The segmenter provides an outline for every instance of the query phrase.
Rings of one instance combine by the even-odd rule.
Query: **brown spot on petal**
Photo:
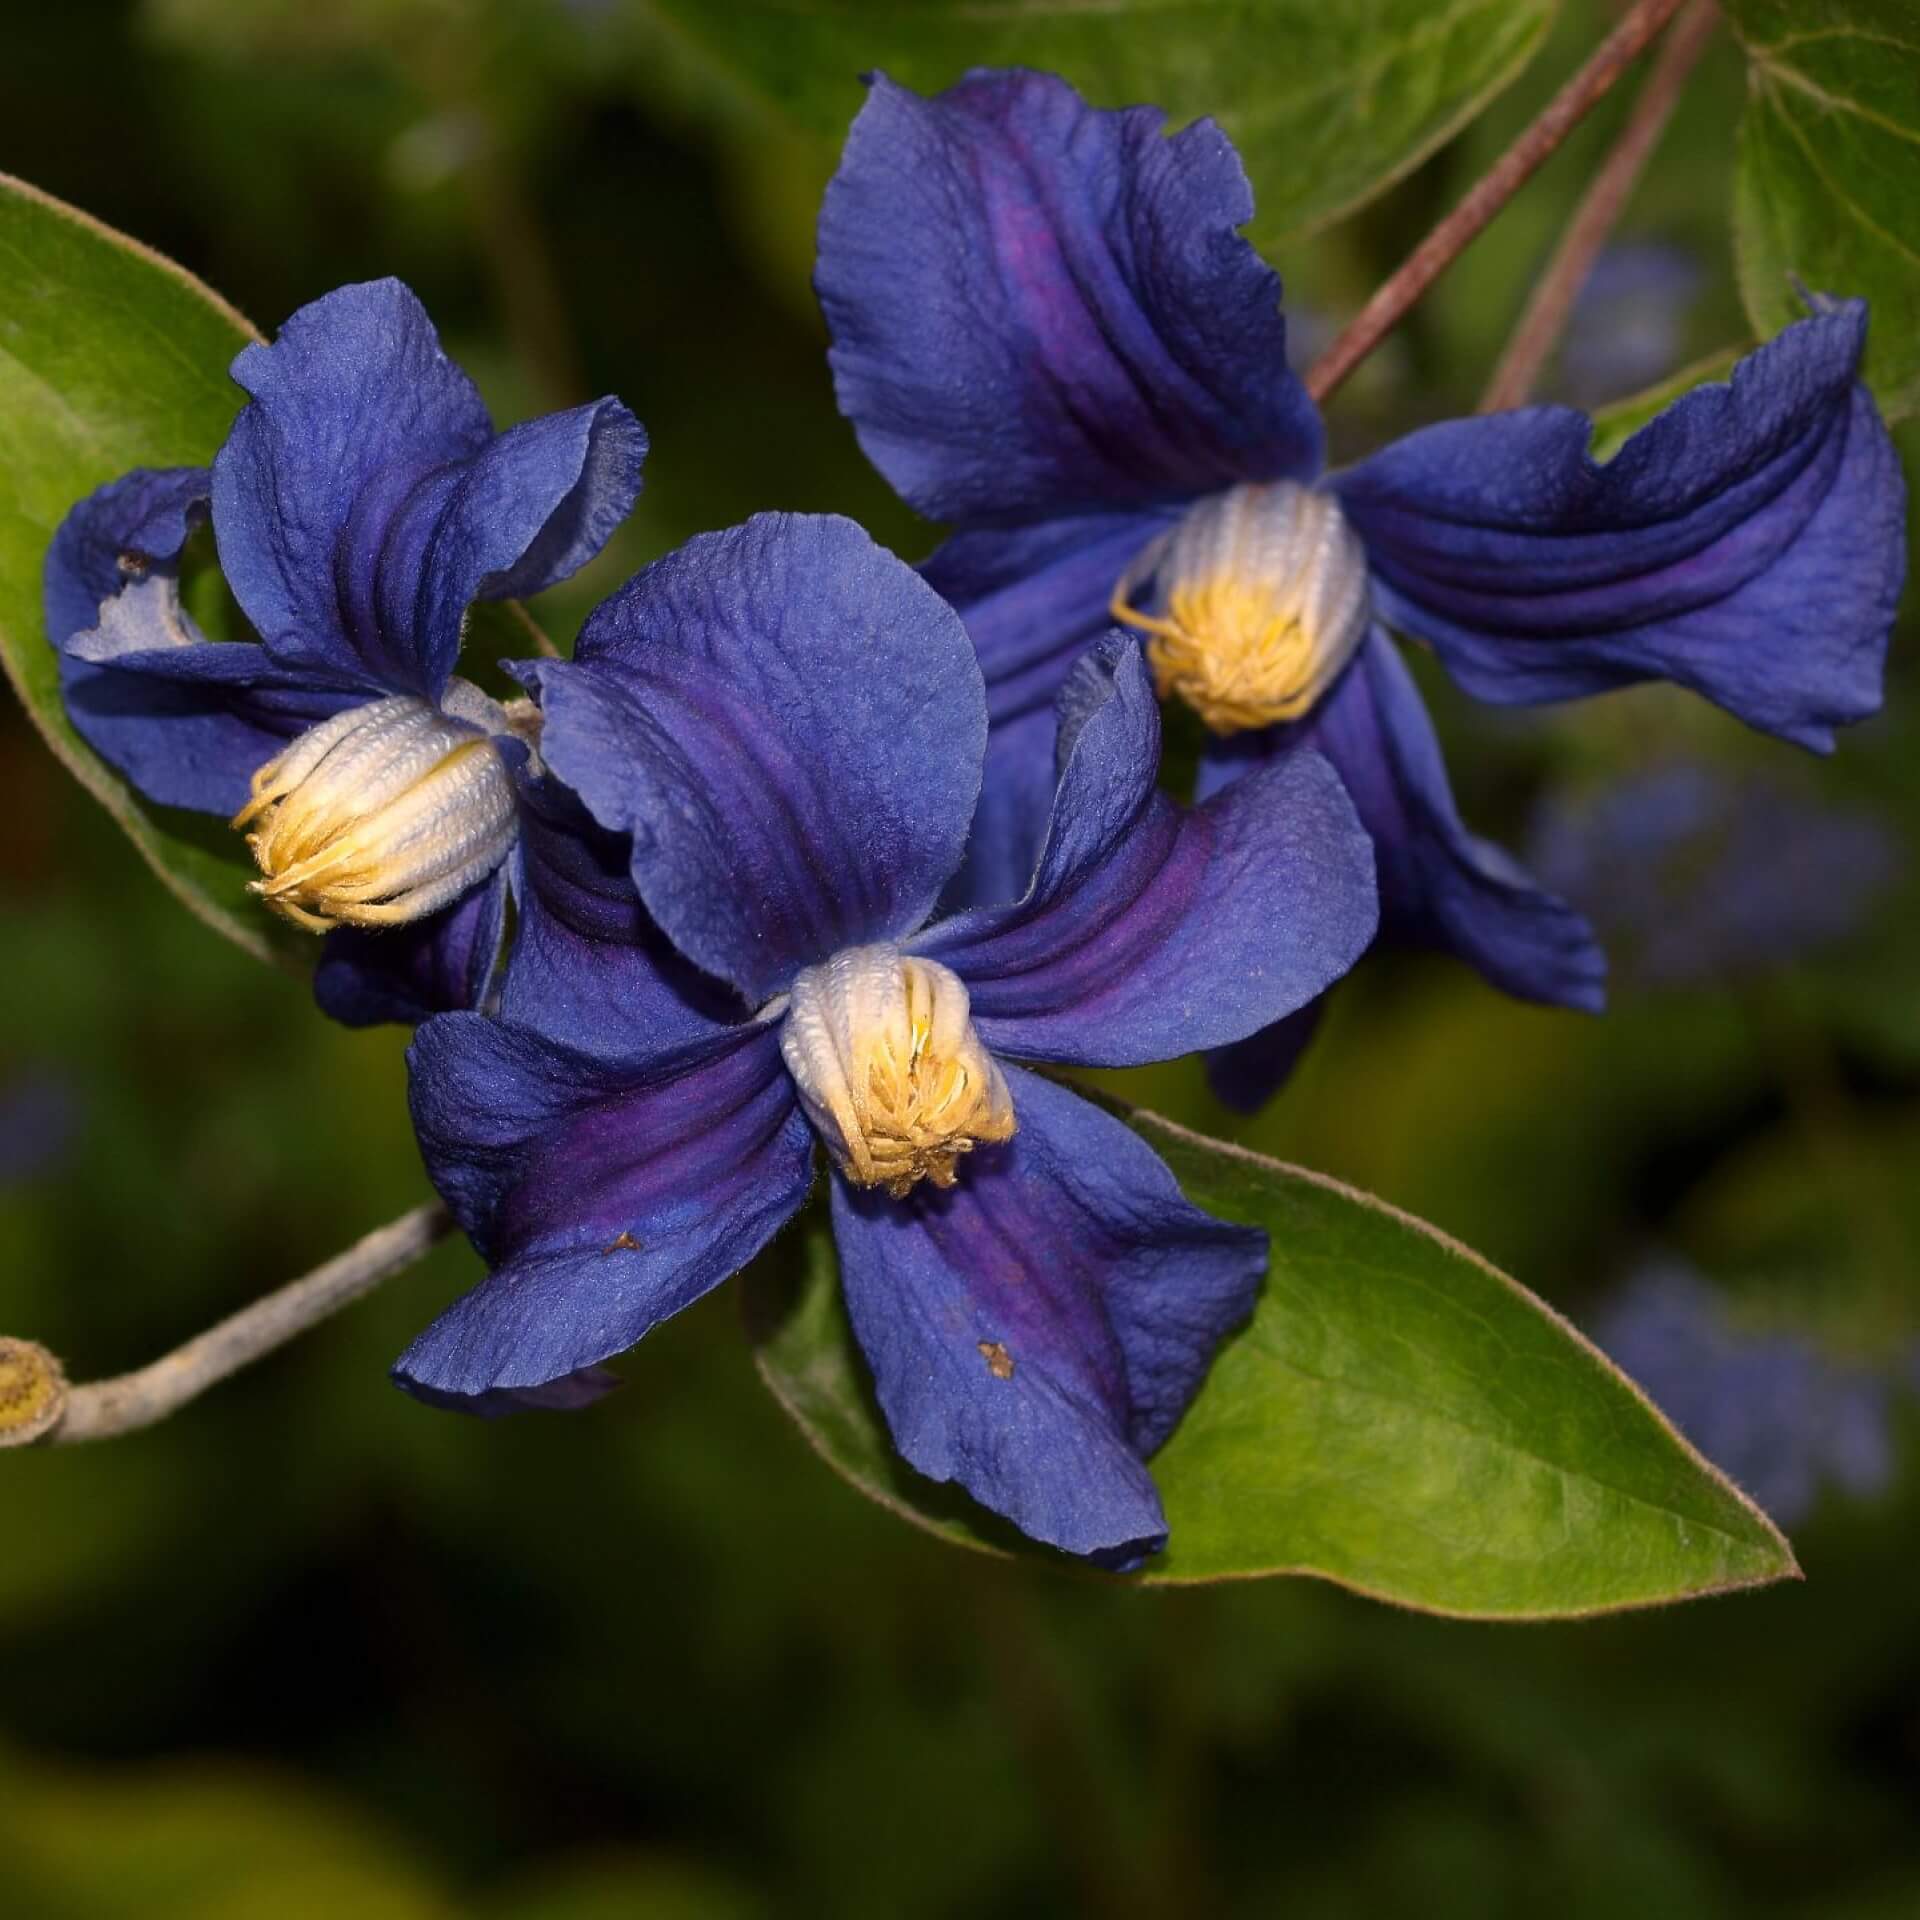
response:
[[[999,1342],[982,1341],[977,1343],[979,1351],[985,1360],[989,1371],[996,1379],[1007,1380],[1013,1377],[1015,1370],[1014,1360],[1006,1346]]]
[[[605,1256],[621,1250],[641,1251],[642,1243],[629,1232],[623,1230],[611,1243],[602,1250]]]

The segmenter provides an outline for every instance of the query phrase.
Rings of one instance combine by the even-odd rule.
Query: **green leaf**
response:
[[[968,0],[764,0],[651,0],[650,10],[677,30],[674,52],[716,69],[760,107],[837,145],[862,101],[857,75],[874,67],[921,91],[938,91],[975,66],[1028,66],[1061,73],[1099,106],[1156,103],[1176,125],[1208,114],[1218,119],[1241,148],[1259,203],[1252,236],[1262,247],[1313,230],[1372,198],[1445,141],[1518,74],[1542,43],[1556,0],[1345,0],[1335,7],[1320,0],[1112,0],[1094,7],[1067,0],[1019,0],[987,7]]]
[[[1172,1584],[1288,1574],[1312,1575],[1413,1608],[1469,1618],[1534,1619],[1608,1612],[1798,1577],[1791,1549],[1766,1516],[1693,1450],[1596,1348],[1519,1285],[1430,1227],[1338,1183],[1196,1135],[1143,1111],[1121,1115],[1163,1155],[1197,1205],[1272,1233],[1270,1276],[1251,1323],[1224,1346],[1198,1399],[1152,1466],[1170,1518],[1171,1545],[1143,1577]],[[1014,1533],[956,1491],[916,1476],[894,1455],[845,1318],[828,1230],[818,1219],[748,1275],[748,1321],[762,1377],[828,1463],[867,1495],[956,1544],[1024,1552]]]
[[[1767,338],[1805,312],[1792,277],[1816,291],[1868,298],[1872,314],[1865,375],[1890,420],[1920,408],[1920,18],[1909,0],[1727,0],[1726,12],[1749,57],[1750,93],[1739,136],[1735,209],[1742,293],[1757,333]]]
[[[240,841],[213,821],[149,807],[85,745],[67,719],[41,613],[41,569],[52,534],[76,500],[133,467],[205,464],[220,446],[242,397],[226,375],[234,355],[257,335],[244,319],[180,267],[25,184],[0,175],[0,662],[33,721],[58,758],[110,812],[164,883],[202,920],[260,958],[312,958],[312,947],[264,911],[244,890],[251,872]]]

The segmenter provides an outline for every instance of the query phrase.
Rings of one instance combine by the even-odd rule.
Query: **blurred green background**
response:
[[[956,1554],[834,1481],[759,1388],[725,1291],[629,1356],[625,1391],[592,1413],[479,1425],[414,1406],[386,1385],[385,1364],[477,1265],[456,1246],[148,1436],[0,1462],[0,1912],[26,1920],[629,1916],[1099,1914],[1906,1916],[1920,1912],[1920,1498],[1912,1392],[1920,1334],[1919,720],[1907,630],[1887,711],[1818,765],[1658,690],[1549,714],[1490,714],[1432,685],[1466,817],[1519,850],[1533,843],[1600,921],[1621,968],[1604,1022],[1515,1006],[1436,956],[1369,960],[1286,1098],[1251,1125],[1211,1104],[1194,1064],[1121,1078],[1150,1105],[1356,1182],[1454,1232],[1590,1325],[1651,1259],[1707,1277],[1731,1342],[1766,1339],[1773,1363],[1677,1380],[1675,1415],[1819,1455],[1805,1367],[1869,1416],[1887,1457],[1791,1517],[1806,1585],[1593,1625],[1503,1629],[1428,1621],[1296,1582],[1169,1593]],[[416,287],[503,420],[615,390],[652,433],[645,499],[611,554],[536,611],[564,636],[598,595],[684,536],[768,506],[849,511],[912,557],[932,541],[865,466],[834,409],[807,278],[821,150],[745,107],[637,0],[69,1],[10,21],[0,66],[0,165],[174,255],[267,327],[338,282],[396,272]],[[0,1330],[43,1339],[85,1377],[135,1365],[421,1198],[397,1031],[351,1034],[180,911],[9,706],[1,716]],[[1743,336],[1725,216],[1740,63],[1723,47],[1704,66],[1553,377],[1557,394],[1603,403]],[[1623,108],[1611,101],[1340,399],[1337,446],[1470,408],[1526,287]],[[1482,122],[1361,214],[1280,259],[1300,340],[1324,339],[1598,37],[1604,9],[1569,6],[1542,56]]]

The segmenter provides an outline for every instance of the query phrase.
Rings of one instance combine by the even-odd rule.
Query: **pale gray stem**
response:
[[[54,1357],[33,1343],[0,1340],[0,1447],[38,1441],[52,1445],[104,1439],[155,1424],[218,1383],[371,1291],[381,1281],[418,1260],[451,1231],[453,1222],[439,1202],[428,1202],[377,1229],[318,1268],[235,1313],[144,1368],[105,1380],[68,1386]],[[9,1406],[17,1404],[19,1418],[9,1418]]]

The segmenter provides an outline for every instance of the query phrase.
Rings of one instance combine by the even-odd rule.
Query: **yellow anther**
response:
[[[243,829],[263,877],[251,888],[285,918],[318,933],[340,924],[380,927],[416,920],[457,898],[506,859],[518,830],[513,778],[489,733],[416,698],[396,696],[353,708],[309,730],[253,775],[251,800],[231,824]]]
[[[1110,609],[1115,619],[1148,634],[1147,657],[1162,699],[1178,697],[1194,708],[1211,731],[1225,735],[1301,718],[1332,684],[1358,647],[1369,621],[1365,552],[1332,496],[1286,481],[1239,486],[1201,501],[1135,561],[1115,587]],[[1144,609],[1130,604],[1135,591],[1152,581],[1152,604]]]
[[[1006,1078],[973,1029],[966,987],[947,967],[886,945],[845,950],[795,980],[782,1033],[782,1050],[806,1109],[845,1177],[857,1186],[882,1187],[899,1199],[923,1179],[943,1188],[956,1184],[959,1159],[974,1148],[1011,1139],[1017,1125]]]

